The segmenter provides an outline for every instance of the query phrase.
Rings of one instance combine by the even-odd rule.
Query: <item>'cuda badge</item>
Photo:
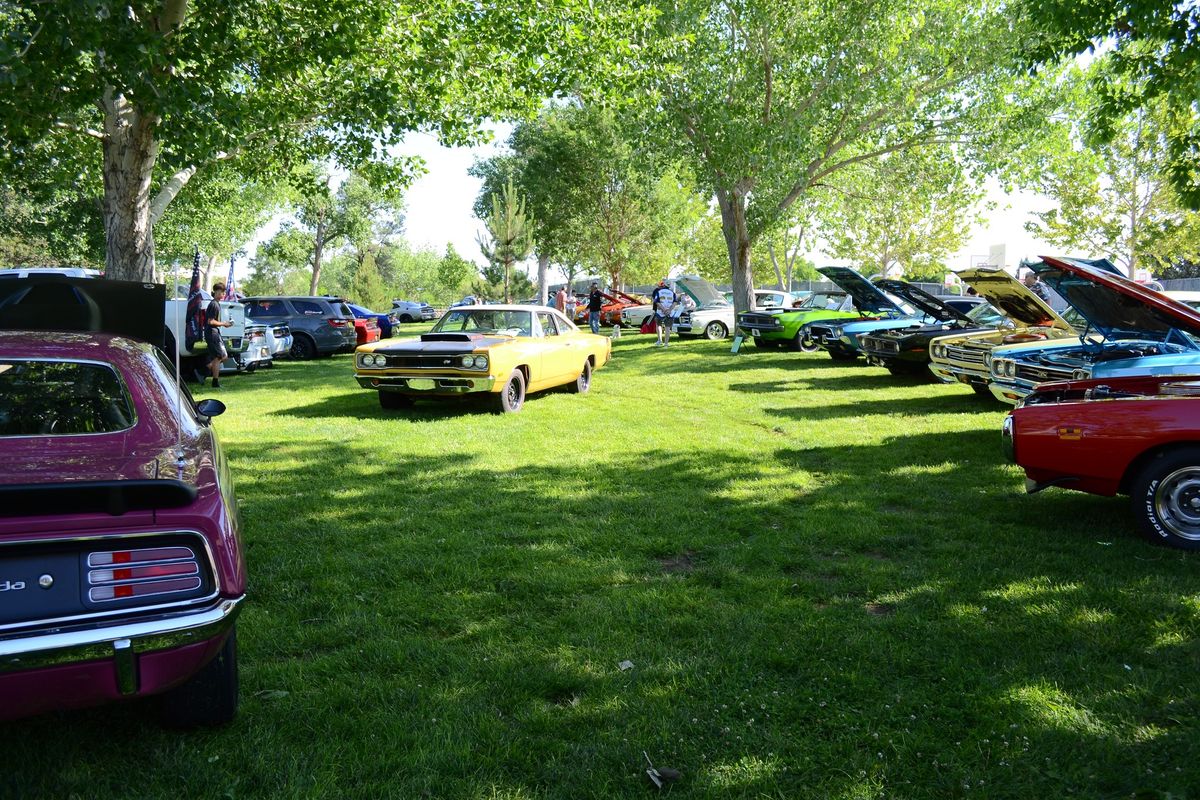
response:
[[[451,359],[444,359],[443,361],[443,365],[450,365],[453,363]]]

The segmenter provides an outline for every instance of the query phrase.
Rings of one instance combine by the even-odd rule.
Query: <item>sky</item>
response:
[[[507,124],[492,128],[491,143],[469,148],[449,148],[441,146],[432,134],[410,134],[397,152],[421,157],[426,163],[427,172],[409,188],[405,196],[405,236],[415,246],[426,246],[441,254],[450,242],[461,256],[484,264],[476,238],[484,229],[474,215],[473,205],[482,183],[467,171],[476,159],[486,159],[500,150],[511,129]],[[1056,249],[1034,238],[1023,229],[1031,211],[1050,208],[1054,204],[1047,198],[1027,193],[1005,194],[995,182],[989,184],[987,198],[995,207],[987,213],[985,224],[973,228],[967,245],[950,259],[951,268],[957,270],[989,261],[991,248],[999,244],[1005,246],[1005,266],[1015,267],[1022,258],[1055,253]],[[286,219],[281,217],[261,229],[248,249],[249,255],[235,269],[240,280],[248,273],[248,262],[258,244],[271,238]],[[841,263],[814,252],[806,255],[818,265]]]

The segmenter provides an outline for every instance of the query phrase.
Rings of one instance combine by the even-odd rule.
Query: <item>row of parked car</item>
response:
[[[271,367],[276,358],[286,357],[300,360],[351,352],[359,345],[390,338],[398,324],[431,319],[437,313],[428,304],[394,301],[393,309],[387,313],[376,312],[338,297],[328,296],[259,296],[221,302],[222,316],[234,325],[222,330],[230,356],[222,367],[223,372],[253,371],[259,367]],[[167,302],[168,348],[174,344],[182,358],[197,358],[197,351],[182,347],[188,289],[181,284],[177,289],[177,298]],[[202,290],[202,301],[206,306],[212,296]]]
[[[1140,531],[1151,539],[1184,549],[1200,550],[1200,313],[1196,297],[1159,292],[1123,277],[1109,261],[1047,257],[1021,265],[1035,273],[1040,281],[1031,288],[999,269],[972,269],[958,275],[978,296],[941,299],[899,280],[870,281],[851,269],[828,267],[820,270],[844,291],[816,293],[797,308],[742,314],[738,323],[761,348],[788,346],[796,350],[826,350],[834,360],[852,361],[861,358],[901,376],[922,376],[971,388],[974,392],[1015,406],[1002,427],[1007,454],[1026,471],[1028,492],[1056,486],[1105,495],[1130,494]]]

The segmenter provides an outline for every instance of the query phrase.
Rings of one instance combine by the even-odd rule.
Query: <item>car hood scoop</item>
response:
[[[477,343],[487,339],[486,335],[474,333],[426,333],[421,335],[420,342],[464,342]]]

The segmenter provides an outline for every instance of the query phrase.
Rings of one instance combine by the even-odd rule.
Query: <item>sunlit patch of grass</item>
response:
[[[663,351],[627,334],[585,397],[558,391],[533,395],[518,416],[498,416],[469,403],[420,403],[409,412],[383,412],[374,394],[356,387],[346,356],[292,364],[222,382],[229,411],[214,422],[236,477],[250,572],[250,602],[239,624],[244,707],[226,729],[183,735],[159,730],[137,704],[41,717],[9,725],[0,755],[0,797],[609,798],[651,794],[643,753],[683,774],[670,793],[688,797],[871,798],[1200,796],[1200,695],[1195,678],[1200,651],[1194,556],[1156,549],[1134,537],[1127,502],[1054,490],[1027,497],[1017,468],[1001,460],[998,428],[1006,410],[956,386],[894,381],[884,370],[780,351],[730,354],[728,343],[683,342]]]

